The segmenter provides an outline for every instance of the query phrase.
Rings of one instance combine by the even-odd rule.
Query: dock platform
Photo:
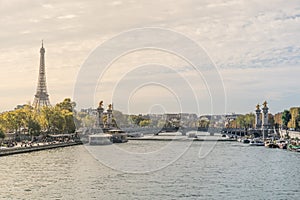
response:
[[[0,149],[0,157],[2,156],[6,156],[15,154],[26,153],[37,151],[46,150],[51,149],[64,147],[77,145],[81,145],[83,143],[79,141],[74,141],[76,142],[68,142],[49,144],[45,144],[37,146],[27,147],[11,147],[3,149]]]

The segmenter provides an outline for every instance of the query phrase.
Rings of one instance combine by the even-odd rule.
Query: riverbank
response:
[[[23,147],[12,147],[4,148],[0,149],[0,156],[6,156],[16,154],[25,153],[29,153],[34,151],[38,151],[51,149],[64,147],[77,145],[81,145],[83,143],[80,141],[76,141],[72,142],[61,142],[53,143],[41,144],[33,146]]]

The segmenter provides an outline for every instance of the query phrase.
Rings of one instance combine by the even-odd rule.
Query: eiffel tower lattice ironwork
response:
[[[45,106],[50,106],[49,94],[47,92],[46,80],[45,67],[45,50],[43,46],[43,40],[42,42],[42,46],[40,50],[40,60],[39,73],[37,89],[36,93],[34,97],[33,106],[35,108],[39,108]]]

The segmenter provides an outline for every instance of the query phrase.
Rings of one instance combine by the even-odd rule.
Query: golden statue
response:
[[[258,103],[256,106],[257,111],[258,110],[260,109],[260,105]]]
[[[99,104],[99,108],[102,108],[103,106],[103,101],[100,101]]]
[[[266,100],[263,104],[265,108],[267,107],[267,103]]]

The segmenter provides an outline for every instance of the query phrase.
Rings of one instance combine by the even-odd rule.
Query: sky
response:
[[[100,0],[0,0],[0,111],[12,110],[18,105],[32,102],[37,86],[39,59],[39,50],[41,46],[41,40],[44,40],[47,84],[51,105],[60,102],[67,96],[77,101],[77,108],[97,107],[100,100],[104,101],[105,108],[111,101],[116,109],[129,113],[185,112],[201,114],[247,113],[253,112],[257,103],[261,104],[266,100],[272,113],[279,112],[294,106],[299,106],[300,94],[299,80],[300,68],[300,1],[272,0],[259,1],[255,0],[184,0],[180,1],[168,0],[161,1],[133,0],[122,1]],[[137,47],[147,40],[148,49],[144,47],[124,54],[119,50],[126,47]],[[179,46],[178,52],[167,51]]]

